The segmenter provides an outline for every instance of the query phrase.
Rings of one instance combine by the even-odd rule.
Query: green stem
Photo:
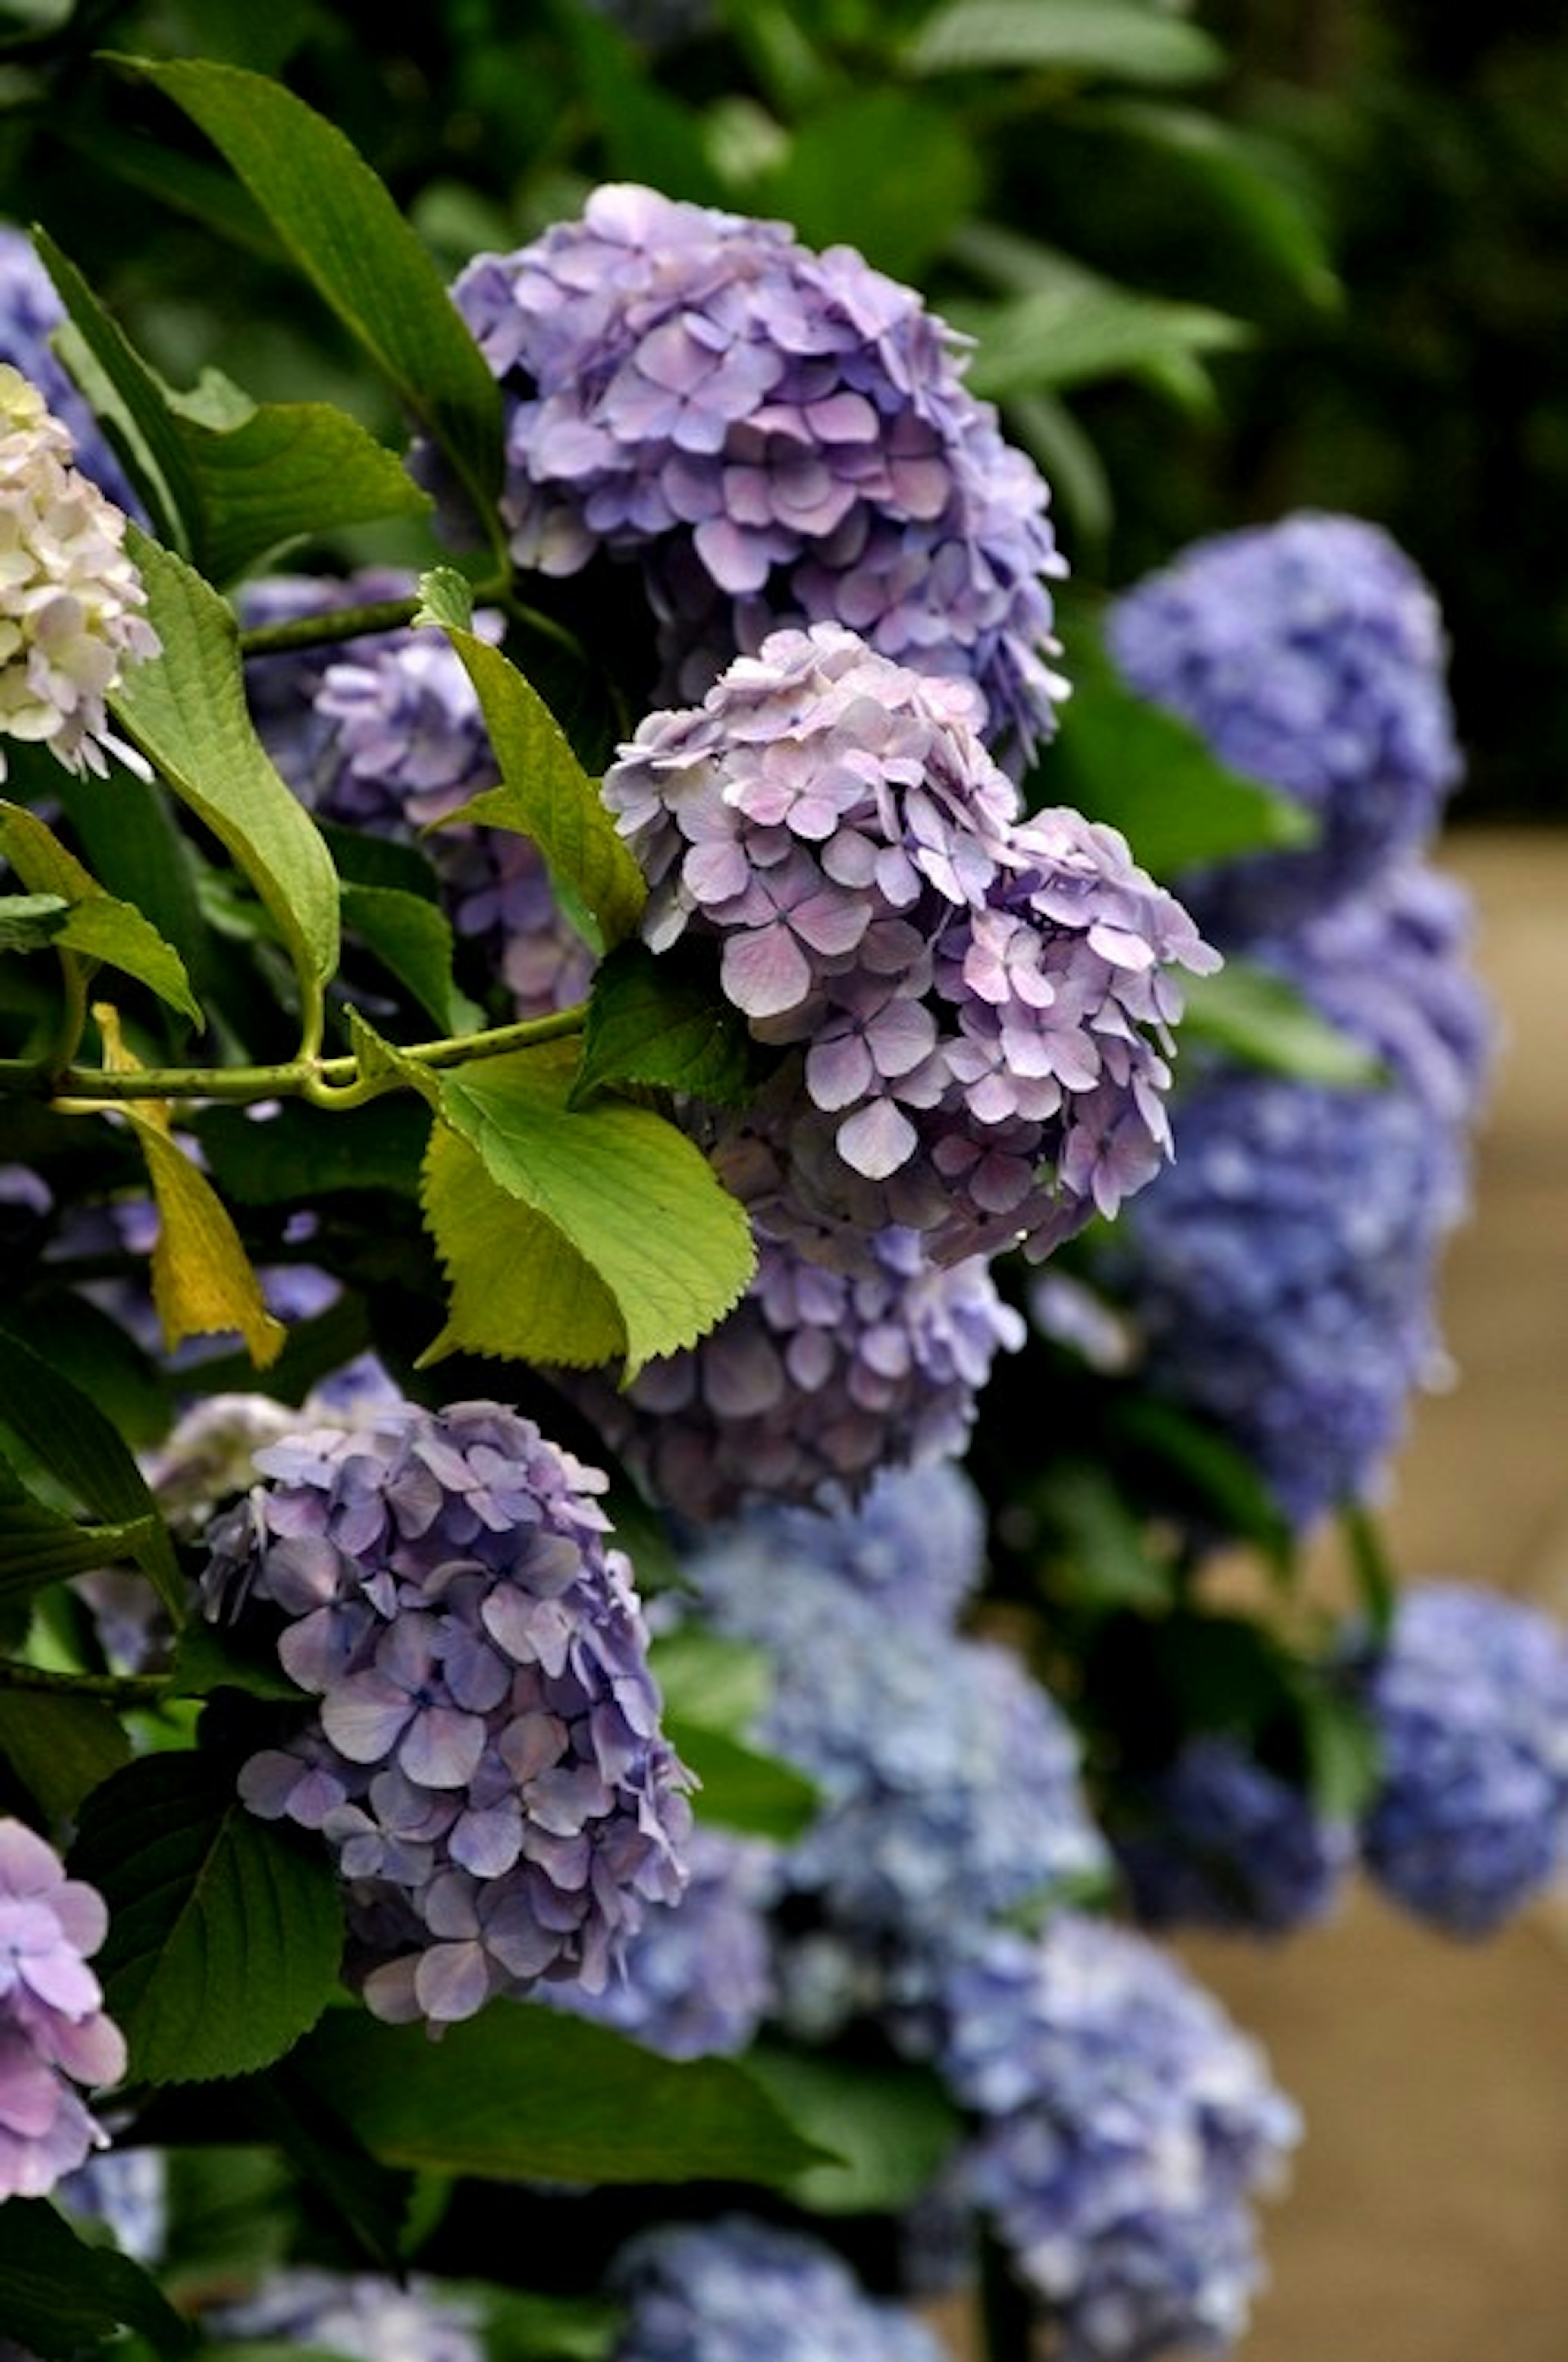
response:
[[[96,1697],[125,1706],[151,1705],[162,1703],[169,1692],[168,1675],[95,1674],[87,1672],[66,1672],[0,1658],[0,1689],[16,1689]]]
[[[373,1076],[363,1076],[356,1054],[332,1057],[303,1057],[280,1064],[255,1066],[137,1068],[126,1070],[56,1069],[36,1060],[0,1059],[0,1095],[32,1095],[52,1098],[63,1113],[148,1100],[229,1101],[248,1102],[277,1097],[302,1098],[317,1105],[337,1109],[356,1105],[399,1087],[397,1069]],[[542,1018],[521,1020],[466,1035],[444,1037],[399,1049],[398,1060],[436,1071],[580,1033],[587,1017],[586,1002]]]
[[[296,651],[390,632],[411,625],[423,602],[416,593],[400,597],[335,608],[242,631],[238,638],[242,657],[248,657]],[[508,599],[509,580],[504,577],[474,587],[475,604],[493,603]],[[548,629],[548,619],[532,617],[532,611],[522,611],[543,629]]]

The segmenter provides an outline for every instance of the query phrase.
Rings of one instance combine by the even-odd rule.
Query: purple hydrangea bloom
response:
[[[346,2275],[312,2268],[280,2268],[248,2299],[203,2312],[201,2325],[218,2344],[283,2341],[345,2357],[345,2362],[484,2362],[484,2347],[474,2306],[417,2274],[405,2283],[372,2275]]]
[[[74,464],[117,508],[144,522],[144,512],[96,416],[55,351],[52,338],[67,316],[49,274],[27,234],[14,226],[0,223],[0,359],[19,370],[39,390],[50,412],[68,428],[72,441]]]
[[[945,2350],[931,2331],[903,2309],[873,2300],[861,2289],[840,2257],[814,2237],[732,2214],[693,2225],[663,2224],[635,2236],[615,2257],[607,2285],[628,2307],[628,2319],[612,2351],[611,2362],[946,2362]]]
[[[360,651],[373,652],[378,642],[372,636],[248,656],[245,665],[245,686],[252,721],[269,756],[290,787],[308,804],[314,801],[333,724],[316,710],[316,698],[330,664]],[[237,620],[243,631],[261,631],[367,605],[415,595],[415,577],[395,568],[364,568],[346,578],[291,573],[264,577],[241,585],[236,595]]]
[[[688,1883],[677,1902],[652,1906],[627,1948],[620,1972],[597,1995],[571,1983],[543,1987],[539,1998],[617,2028],[665,2057],[679,2059],[737,2054],[749,2047],[775,1997],[767,1909],[778,1884],[778,1853],[770,1842],[697,1826],[687,1848]]]
[[[1426,842],[1461,771],[1445,679],[1446,644],[1435,599],[1418,570],[1381,528],[1350,516],[1304,513],[1201,541],[1115,601],[1107,615],[1107,644],[1125,679],[1136,692],[1190,722],[1224,764],[1266,781],[1305,808],[1320,827],[1311,845],[1255,855],[1195,872],[1182,886],[1205,931],[1228,947],[1297,924]]]
[[[959,342],[912,292],[877,272],[847,247],[813,254],[782,223],[751,220],[621,184],[597,190],[579,221],[556,226],[518,253],[477,257],[453,292],[507,398],[508,480],[502,507],[519,564],[565,576],[600,552],[640,564],[658,625],[663,698],[698,696],[736,653],[754,653],[777,625],[844,624],[898,663],[973,685],[990,739],[1021,763],[1051,731],[1058,679],[1047,579],[1065,572],[1047,517],[1048,491],[1030,460],[1002,439],[994,410],[964,388]]]
[[[1149,1180],[1170,1152],[1164,1101],[1180,995],[1173,971],[1218,966],[1179,905],[1135,866],[1119,834],[1064,809],[1017,821],[1015,796],[970,726],[961,692],[878,657],[850,632],[828,627],[773,635],[757,656],[736,660],[699,708],[651,715],[606,775],[602,792],[651,885],[643,934],[656,952],[691,930],[719,945],[721,988],[761,1043],[795,1054],[739,1125],[714,1143],[718,1169],[770,1232],[798,1237],[817,1258],[852,1261],[866,1233],[892,1225],[916,1229],[942,1263],[1020,1243],[1036,1258]]]
[[[106,1909],[96,1889],[69,1877],[51,1846],[18,1820],[0,1819],[0,2199],[44,2196],[108,2139],[74,2088],[113,2085],[126,2072],[126,2046],[118,2029],[103,2011],[101,1988],[87,1961],[102,1944],[107,1926]]]
[[[1438,1256],[1453,1211],[1452,1137],[1406,1089],[1335,1090],[1253,1070],[1219,1072],[1194,1090],[1179,1109],[1181,1155],[1109,1235],[1097,1262],[1103,1286],[1130,1313],[1143,1338],[1142,1378],[1151,1391],[1213,1421],[1251,1461],[1291,1525],[1302,1529],[1336,1504],[1368,1496],[1402,1431],[1411,1391],[1442,1370],[1434,1311]]]
[[[1361,1830],[1365,1862],[1373,1878],[1406,1908],[1452,1934],[1472,1937],[1488,1933],[1557,1876],[1568,1851],[1568,1639],[1553,1618],[1526,1604],[1460,1583],[1431,1581],[1413,1585],[1401,1594],[1387,1640],[1361,1661],[1357,1688],[1372,1717],[1381,1750],[1380,1779]]]
[[[1201,1735],[1187,1741],[1166,1770],[1132,1789],[1125,1825],[1116,1830],[1116,1852],[1138,1921],[1152,1927],[1202,1926],[1262,1935],[1283,1935],[1319,1921],[1332,1908],[1355,1853],[1354,1831],[1348,1824],[1325,1818],[1301,1787],[1257,1760],[1243,1744],[1223,1735]]]
[[[962,1452],[995,1352],[1022,1343],[1023,1323],[1002,1300],[983,1258],[934,1269],[913,1233],[889,1229],[870,1241],[870,1268],[856,1277],[817,1263],[780,1242],[760,1238],[758,1272],[736,1310],[694,1347],[649,1364],[624,1392],[594,1376],[564,1381],[657,1500],[699,1524],[767,1499],[838,1507],[860,1495],[881,1469],[917,1465]]]
[[[543,1438],[532,1422],[497,1404],[466,1402],[433,1414],[409,1403],[380,1407],[358,1428],[322,1427],[257,1454],[265,1481],[211,1533],[203,1596],[214,1615],[250,1598],[269,1602],[287,1620],[277,1648],[284,1671],[319,1703],[295,1739],[250,1759],[240,1789],[253,1811],[321,1830],[345,1885],[355,1973],[376,2014],[442,2024],[471,2015],[496,1993],[527,1994],[540,1980],[577,1979],[602,1988],[649,1904],[673,1901],[683,1887],[687,1777],[662,1735],[641,1615],[625,1554],[607,1546],[602,1477]]]
[[[1019,2278],[1052,2316],[1064,2362],[1127,2362],[1177,2346],[1225,2346],[1241,2332],[1260,2274],[1249,2202],[1275,2179],[1299,2130],[1297,2110],[1271,2081],[1262,2055],[1176,1962],[1138,1935],[1078,1914],[1061,1913],[1037,1940],[993,1930],[954,1970],[945,1990],[936,2059],[954,2095],[980,2118],[980,2131],[959,2165],[962,2188],[992,2221]]]
[[[761,1561],[741,1527],[716,1534],[688,1562],[707,1620],[721,1633],[762,1646],[770,1663],[771,1691],[753,1734],[761,1746],[803,1771],[819,1789],[821,1811],[783,1860],[784,1893],[810,1905],[791,1915],[803,1929],[814,1915],[826,1937],[782,1967],[795,1992],[785,2012],[799,2018],[829,1978],[842,1990],[822,2011],[877,2008],[884,1998],[912,2004],[927,1992],[962,1933],[986,1915],[1024,1913],[1106,1873],[1109,1859],[1080,1790],[1079,1745],[1064,1716],[1010,1648],[889,1615],[876,1595],[849,1587],[831,1563],[783,1547]]]

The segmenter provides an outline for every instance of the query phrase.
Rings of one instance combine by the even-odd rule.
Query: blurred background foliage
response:
[[[194,132],[103,61],[104,53],[210,56],[278,74],[339,124],[389,182],[445,267],[530,238],[603,177],[643,179],[674,195],[790,219],[809,244],[852,243],[978,338],[971,376],[1051,478],[1078,586],[1116,590],[1198,536],[1304,506],[1350,511],[1385,524],[1434,582],[1455,647],[1453,687],[1471,775],[1457,816],[1556,817],[1568,762],[1568,601],[1560,557],[1568,528],[1568,27],[1544,0],[1476,13],[1372,0],[449,0],[441,7],[372,0],[11,0],[0,8],[0,214],[44,224],[120,310],[143,348],[181,385],[216,364],[258,397],[339,399],[397,442],[401,429],[269,248],[266,231]]]

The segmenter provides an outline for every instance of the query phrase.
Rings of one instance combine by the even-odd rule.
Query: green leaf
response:
[[[1201,408],[1209,381],[1195,361],[1200,354],[1238,348],[1255,335],[1247,323],[1211,307],[1142,294],[1084,270],[1064,271],[1058,283],[1000,304],[956,302],[948,306],[951,324],[978,340],[967,381],[977,396],[1002,403],[1019,393],[1077,386],[1122,374],[1142,374],[1183,406]]]
[[[196,857],[193,846],[176,825],[170,799],[159,787],[118,766],[110,778],[99,778],[88,772],[77,777],[61,771],[54,791],[66,811],[90,866],[110,892],[138,909],[180,954],[199,999],[218,982],[213,944],[201,912],[196,882]]]
[[[1254,1547],[1276,1574],[1288,1579],[1293,1564],[1293,1532],[1255,1462],[1223,1432],[1176,1406],[1135,1393],[1118,1401],[1114,1413],[1113,1454],[1125,1440],[1126,1451],[1146,1453],[1159,1467],[1162,1491],[1174,1480],[1209,1525]]]
[[[455,986],[453,976],[454,934],[446,916],[432,903],[401,889],[345,883],[342,889],[343,919],[424,1010],[443,1033],[455,1034],[474,1029],[481,1021],[481,1013]]]
[[[1327,1819],[1354,1823],[1365,1814],[1376,1794],[1383,1762],[1377,1726],[1364,1705],[1324,1687],[1320,1680],[1309,1675],[1300,1680],[1295,1697],[1310,1787],[1316,1810]]]
[[[463,662],[480,701],[501,783],[472,800],[443,822],[502,826],[528,835],[538,844],[559,892],[590,914],[597,930],[594,950],[609,948],[633,934],[646,900],[646,883],[592,781],[583,769],[558,723],[537,691],[504,654],[468,628],[471,602],[466,583],[452,570],[442,568],[422,578],[423,607],[416,621],[443,629]]]
[[[543,2295],[458,2280],[452,2289],[458,2301],[471,2301],[484,2326],[484,2349],[488,2362],[609,2362],[625,2324],[625,2308],[610,2300],[596,2297]]]
[[[1339,1510],[1337,1520],[1341,1538],[1346,1549],[1359,1599],[1373,1638],[1380,1643],[1386,1641],[1397,1612],[1399,1580],[1378,1521],[1363,1505],[1351,1502]]]
[[[719,2058],[673,2063],[604,2027],[527,2003],[494,2007],[448,2028],[437,2045],[417,2025],[391,2026],[359,2014],[332,2013],[302,2045],[297,2065],[374,2155],[395,2164],[499,2180],[540,2179],[613,2184],[714,2180],[784,2183],[828,2152],[817,2136],[799,2132],[781,2107],[738,2067]]]
[[[10,1427],[64,1490],[107,1524],[133,1532],[146,1526],[146,1539],[130,1541],[131,1553],[148,1574],[177,1624],[184,1620],[186,1584],[166,1528],[137,1461],[115,1428],[88,1393],[67,1378],[13,1326],[0,1326],[0,1421]]]
[[[928,2189],[963,2131],[961,2117],[935,2075],[904,2065],[879,2065],[763,2045],[748,2055],[746,2068],[778,2102],[795,2125],[839,2152],[839,2160],[815,2164],[793,2180],[789,2194],[803,2207],[827,2213],[893,2214],[904,2211]]]
[[[1133,0],[953,0],[924,19],[905,51],[902,62],[910,71],[930,74],[990,69],[1023,69],[1165,84],[1208,79],[1223,70],[1225,52],[1210,35],[1167,10],[1135,5]]]
[[[581,1111],[571,1109],[574,1045],[563,1041],[455,1068],[440,1077],[444,1124],[434,1128],[426,1169],[426,1213],[455,1290],[453,1319],[433,1351],[524,1352],[576,1364],[607,1357],[596,1350],[613,1325],[630,1378],[651,1358],[689,1347],[731,1309],[751,1278],[755,1260],[748,1219],[690,1141],[650,1109],[605,1098]],[[576,1294],[594,1336],[591,1349],[565,1330],[558,1341],[509,1349],[502,1340],[513,1317],[536,1332],[529,1293],[549,1278],[536,1255],[524,1280],[475,1247],[463,1220],[484,1208],[466,1163],[454,1150],[464,1142],[476,1152],[489,1180],[554,1232],[564,1264],[576,1264],[552,1289],[552,1320]]]
[[[30,953],[53,947],[66,921],[70,906],[61,895],[48,893],[0,895],[0,952]]]
[[[116,1525],[84,1525],[32,1498],[0,1498],[0,1599],[26,1598],[43,1586],[78,1573],[108,1567],[148,1549],[159,1523],[155,1515]]]
[[[650,1650],[650,1663],[658,1683],[666,1710],[734,1737],[745,1737],[765,1709],[773,1688],[770,1661],[762,1648],[710,1631],[699,1624],[684,1622],[674,1629],[656,1636]]]
[[[1100,1612],[1123,1606],[1157,1612],[1171,1603],[1177,1584],[1173,1568],[1150,1547],[1144,1518],[1126,1496],[1111,1472],[1085,1462],[1062,1461],[1045,1471],[1035,1496],[1053,1529],[1050,1555],[1055,1595]]]
[[[192,1619],[179,1638],[170,1675],[169,1694],[175,1697],[207,1696],[219,1688],[233,1688],[265,1700],[299,1704],[304,1694],[280,1669],[275,1651],[264,1648],[247,1649],[236,1635],[203,1620]]]
[[[1068,627],[1066,668],[1074,684],[1058,733],[1034,782],[1055,803],[1067,805],[1115,827],[1126,836],[1136,858],[1158,877],[1179,879],[1185,871],[1257,851],[1296,847],[1313,841],[1316,824],[1299,803],[1218,762],[1194,727],[1126,689],[1084,621],[1081,628]]]
[[[696,946],[681,945],[657,955],[639,943],[627,943],[605,957],[595,977],[583,1040],[581,1065],[573,1091],[573,1105],[579,1105],[602,1084],[633,1084],[666,1089],[724,1105],[743,1106],[759,1087],[765,1066],[742,1015],[721,996],[712,965]]]
[[[785,218],[806,244],[820,248],[849,243],[879,268],[905,282],[917,280],[978,199],[981,172],[970,141],[951,113],[904,89],[864,88],[822,109],[797,128],[782,163],[759,176],[748,195],[748,210]]]
[[[203,1111],[194,1126],[214,1177],[227,1198],[243,1205],[288,1205],[339,1192],[382,1191],[413,1198],[429,1118],[404,1099],[387,1098],[344,1115],[287,1101],[265,1123],[236,1109],[214,1107]]]
[[[185,803],[215,835],[261,898],[291,959],[299,981],[305,1049],[319,1045],[325,984],[336,971],[339,945],[338,882],[329,854],[314,823],[277,771],[257,737],[246,697],[235,620],[227,605],[190,567],[132,526],[127,538],[148,595],[148,614],[160,636],[162,655],[132,668],[110,701],[118,722]]]
[[[662,1726],[676,1753],[699,1782],[696,1811],[702,1822],[788,1844],[800,1838],[817,1817],[822,1801],[815,1784],[795,1767],[748,1746],[720,1730],[666,1710]]]
[[[35,812],[0,798],[0,852],[33,893],[60,896],[71,906],[55,942],[137,978],[201,1028],[205,1019],[192,993],[183,961],[140,911],[109,894]]]
[[[571,40],[576,72],[609,161],[607,178],[642,182],[671,196],[706,204],[723,204],[726,193],[707,158],[700,119],[667,89],[661,88],[649,73],[646,58],[612,23],[590,9],[573,8],[564,12],[562,20]]]
[[[188,2350],[194,2335],[141,2267],[113,2248],[91,2245],[77,2235],[47,2200],[15,2198],[0,2209],[0,2319],[7,2337],[48,2362],[77,2362],[86,2344],[124,2327],[141,2332],[159,2356],[174,2356]]]
[[[1230,1057],[1306,1082],[1344,1089],[1376,1088],[1385,1078],[1385,1069],[1374,1053],[1316,1012],[1288,979],[1234,955],[1215,975],[1183,978],[1183,1037],[1220,1048]]]
[[[130,1742],[116,1713],[102,1700],[62,1693],[0,1690],[0,1751],[49,1820],[58,1825],[75,1819],[87,1795],[129,1760]]]
[[[157,1754],[133,1761],[86,1799],[70,1867],[104,1893],[110,1932],[95,1964],[110,2012],[128,2040],[130,2075],[136,2081],[175,2083],[245,2075],[279,2058],[317,2019],[335,1991],[343,1934],[337,1884],[326,1858],[247,1812],[234,1792],[228,1768],[192,1752]]]
[[[435,265],[380,182],[340,131],[280,83],[240,69],[194,60],[162,62],[121,59],[116,63],[165,94],[201,127],[265,215],[280,243],[378,367],[410,412],[441,446],[487,519],[501,473],[500,396],[498,385],[447,292]]]
[[[192,553],[203,572],[219,581],[230,581],[280,546],[307,536],[323,536],[356,524],[427,512],[431,497],[410,477],[404,463],[344,411],[323,402],[255,404],[246,402],[246,414],[218,433],[192,420],[183,424],[192,449],[203,507]]]

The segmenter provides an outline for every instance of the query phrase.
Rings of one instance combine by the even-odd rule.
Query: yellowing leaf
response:
[[[288,1330],[268,1309],[258,1281],[230,1216],[210,1184],[169,1134],[137,1110],[132,1119],[144,1152],[159,1215],[159,1230],[151,1258],[152,1292],[167,1341],[171,1348],[190,1336],[237,1330],[258,1368],[269,1367],[281,1351]]]

